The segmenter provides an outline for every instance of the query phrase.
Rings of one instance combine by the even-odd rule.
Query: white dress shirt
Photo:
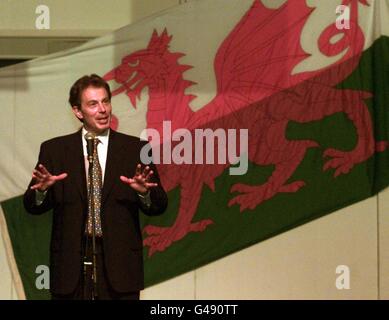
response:
[[[96,136],[96,138],[100,141],[97,146],[98,157],[102,172],[102,181],[104,184],[105,169],[106,165],[108,148],[109,138],[109,134],[110,130],[108,129],[104,134]],[[85,164],[86,172],[86,179],[88,176],[88,170],[89,166],[87,148],[87,143],[85,138],[85,134],[88,132],[83,126],[82,130],[82,134],[83,152]]]

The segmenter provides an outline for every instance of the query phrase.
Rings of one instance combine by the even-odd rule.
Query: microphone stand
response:
[[[95,195],[94,188],[92,181],[92,175],[93,155],[88,155],[89,168],[88,171],[88,184],[89,188],[88,199],[88,203],[90,200],[91,206],[91,213],[90,211],[92,222],[92,261],[86,261],[87,256],[85,253],[84,262],[84,277],[85,281],[84,286],[84,297],[86,297],[86,283],[88,282],[86,269],[88,264],[92,266],[92,275],[91,273],[93,283],[91,300],[97,300],[98,295],[97,286],[97,270],[96,255],[97,257],[96,249],[96,245],[95,222],[95,214],[94,199]],[[87,252],[88,244],[88,233],[86,233],[85,252]]]

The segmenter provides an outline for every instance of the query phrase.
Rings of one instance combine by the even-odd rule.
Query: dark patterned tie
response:
[[[97,146],[100,141],[98,139],[94,139],[94,146],[92,166],[92,181],[93,187],[94,197],[90,197],[88,201],[88,210],[87,233],[92,236],[92,198],[93,198],[94,211],[95,217],[94,221],[95,225],[95,237],[102,237],[101,221],[100,217],[101,209],[101,204],[102,182],[102,172],[98,157]]]

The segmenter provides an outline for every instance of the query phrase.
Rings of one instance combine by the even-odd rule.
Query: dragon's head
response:
[[[130,99],[133,106],[136,107],[136,98],[140,98],[141,93],[144,87],[149,86],[151,87],[159,81],[168,71],[168,65],[166,62],[166,56],[169,52],[168,49],[172,36],[168,36],[166,29],[159,36],[155,29],[147,48],[133,53],[124,57],[120,65],[104,75],[105,81],[114,80],[121,86],[113,91],[112,94],[114,96],[125,91],[127,95]]]

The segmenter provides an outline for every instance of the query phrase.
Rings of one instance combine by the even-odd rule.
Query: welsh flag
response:
[[[3,242],[0,252],[10,268],[12,283],[20,298],[45,299],[49,297],[48,290],[37,287],[37,279],[48,262],[52,212],[37,217],[28,215],[23,209],[22,196],[30,178],[42,140],[76,131],[79,125],[67,104],[68,90],[74,81],[84,74],[99,73],[111,84],[114,119],[112,128],[133,135],[146,137],[153,142],[154,154],[163,185],[169,196],[169,206],[165,215],[150,218],[142,216],[146,286],[150,286],[197,268],[215,260],[377,194],[389,184],[388,132],[389,112],[389,2],[378,0],[315,1],[316,8],[307,0],[294,0],[273,2],[256,0],[197,0],[168,10],[73,49],[0,70],[1,139],[0,150],[0,219]]]

